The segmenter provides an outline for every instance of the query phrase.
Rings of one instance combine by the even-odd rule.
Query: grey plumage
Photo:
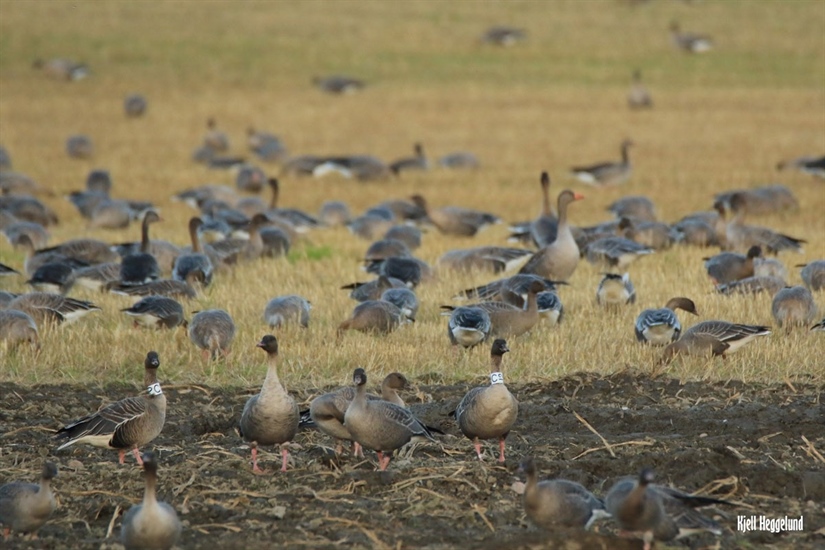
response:
[[[201,251],[200,242],[197,233],[203,222],[199,217],[193,217],[189,222],[189,230],[192,249],[191,253],[185,253],[178,256],[174,263],[172,274],[172,280],[185,281],[189,273],[194,272],[199,272],[201,282],[206,286],[210,284],[213,276],[214,270],[213,263],[209,257]]]
[[[180,537],[182,526],[173,507],[167,503],[158,501],[156,496],[157,474],[158,465],[154,452],[146,452],[143,456],[143,465],[145,480],[145,487],[143,500],[141,504],[131,507],[124,516],[121,528],[120,541],[127,550],[169,550],[174,546]]]
[[[691,355],[708,355],[708,351],[714,356],[732,353],[760,336],[771,334],[770,327],[730,323],[726,321],[714,320],[697,323],[684,332],[680,339],[670,344],[665,348],[662,359],[662,363],[667,363],[676,355],[680,353]]]
[[[818,260],[796,267],[803,267],[800,271],[800,275],[803,281],[810,291],[816,291],[825,289],[825,260]]]
[[[8,308],[23,311],[29,315],[40,325],[46,322],[70,322],[94,311],[100,311],[100,308],[89,302],[66,297],[62,295],[39,292],[34,292],[18,296],[8,304]]]
[[[380,300],[388,302],[393,304],[399,308],[406,319],[414,322],[419,306],[419,301],[414,291],[408,288],[405,287],[401,288],[391,288],[384,291],[380,296]]]
[[[33,533],[48,521],[56,507],[56,502],[51,486],[51,480],[58,475],[58,468],[54,463],[46,462],[42,468],[39,484],[35,484],[17,481],[8,483],[0,487],[0,526],[15,532],[28,533]]]
[[[197,292],[193,286],[194,282],[199,280],[201,275],[199,270],[188,271],[186,281],[181,281],[169,279],[161,279],[141,285],[115,285],[110,288],[111,293],[129,296],[150,296],[161,295],[179,299],[191,299],[197,297]]]
[[[736,280],[723,284],[717,285],[716,289],[718,293],[725,295],[737,295],[758,294],[762,292],[766,292],[772,296],[787,285],[784,280],[769,276],[752,276],[742,279]]]
[[[351,290],[350,297],[359,302],[364,302],[368,300],[379,300],[384,291],[393,288],[406,288],[406,284],[402,280],[382,275],[379,275],[378,278],[366,283],[353,283],[341,287],[341,289]]]
[[[307,329],[310,318],[311,303],[303,297],[296,295],[287,295],[273,298],[267,303],[264,313],[264,319],[272,328],[281,326],[292,323],[297,323]]]
[[[134,318],[135,325],[139,325],[150,328],[172,328],[186,324],[183,308],[180,303],[171,298],[163,296],[148,296],[143,298],[130,307],[121,310],[121,311]]]
[[[679,339],[681,332],[681,324],[675,313],[676,308],[698,315],[694,302],[688,298],[676,297],[669,300],[663,308],[655,309],[647,309],[641,312],[637,318],[634,327],[637,340],[654,345],[666,345]]]
[[[518,248],[491,246],[485,246],[467,249],[450,250],[441,256],[438,261],[439,266],[459,271],[470,272],[476,270],[485,270],[499,273],[515,266],[528,256],[533,255],[530,251]]]
[[[598,304],[607,307],[620,306],[635,303],[636,297],[635,289],[630,278],[628,272],[622,275],[606,273],[600,282],[596,294],[596,300]]]
[[[218,309],[199,311],[193,316],[189,325],[189,338],[195,345],[203,350],[204,357],[209,353],[214,360],[219,353],[226,356],[234,338],[236,330],[234,321],[226,311]]]
[[[342,322],[337,329],[339,338],[345,330],[354,330],[379,334],[387,334],[393,331],[401,324],[407,320],[401,311],[395,304],[381,300],[368,300],[355,307],[350,318]]]
[[[642,256],[654,253],[653,249],[622,237],[604,237],[596,240],[590,243],[585,247],[584,252],[585,257],[591,264],[601,264],[610,267],[614,267],[620,270],[624,270],[637,259]]]
[[[144,96],[137,93],[127,95],[124,101],[124,111],[127,117],[132,118],[137,118],[144,115],[148,106],[148,102]]]
[[[618,185],[628,180],[632,172],[632,167],[629,158],[629,148],[633,145],[633,141],[627,139],[622,142],[620,147],[622,160],[618,162],[603,162],[592,165],[571,168],[572,175],[581,182],[599,187],[606,186]]]
[[[705,259],[705,268],[709,276],[715,284],[719,285],[754,276],[754,260],[762,255],[762,251],[761,247],[755,245],[750,248],[746,255],[733,252],[723,252],[714,256]]]
[[[790,328],[796,326],[806,326],[815,321],[818,312],[817,307],[810,290],[802,286],[785,287],[778,291],[773,299],[771,309],[774,318],[780,327]]]
[[[39,336],[37,324],[33,318],[25,312],[13,309],[0,309],[0,340],[7,342],[8,346],[15,347],[22,343],[28,343],[37,349],[39,346]]]
[[[462,347],[469,348],[486,341],[491,331],[492,325],[489,313],[485,310],[481,308],[472,306],[467,307],[461,306],[452,310],[448,324],[448,336],[453,345],[461,345]]]

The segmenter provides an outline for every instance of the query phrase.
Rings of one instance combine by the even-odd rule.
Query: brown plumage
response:
[[[692,326],[683,333],[680,339],[668,345],[665,349],[661,361],[662,365],[668,363],[678,354],[706,356],[710,354],[716,356],[733,353],[759,336],[770,335],[770,327],[738,324],[717,320],[701,322]]]
[[[346,330],[356,330],[362,332],[369,332],[381,334],[388,334],[397,328],[405,319],[400,309],[392,303],[381,300],[367,300],[355,307],[351,317],[340,324],[337,330],[339,338]]]
[[[415,205],[424,210],[432,223],[442,233],[460,236],[471,237],[475,235],[486,226],[500,222],[499,218],[492,214],[461,207],[451,206],[434,209],[430,208],[423,196],[415,195],[410,198]]]
[[[39,335],[37,326],[33,318],[26,313],[18,310],[10,309],[0,310],[0,340],[4,341],[11,347],[15,347],[22,343],[29,343],[34,349],[39,349]]]
[[[780,327],[790,328],[795,327],[808,326],[816,320],[818,313],[816,304],[810,291],[803,286],[785,287],[778,291],[773,299],[771,311],[774,318]]]
[[[124,516],[121,528],[120,541],[124,546],[126,550],[168,550],[172,548],[180,537],[182,526],[174,509],[167,503],[158,501],[156,496],[158,464],[154,452],[146,452],[143,456],[143,465],[145,480],[144,498],[141,504],[131,507]]]
[[[565,281],[569,279],[577,267],[580,257],[579,249],[571,232],[568,222],[568,208],[571,202],[584,199],[584,196],[569,190],[565,190],[558,195],[558,227],[556,237],[554,241],[536,252],[521,269],[519,273],[533,274],[556,281]]]
[[[50,484],[52,479],[58,475],[58,467],[53,463],[47,462],[43,465],[39,485],[25,482],[11,482],[0,486],[0,526],[3,526],[4,539],[8,537],[11,531],[26,533],[32,533],[38,530],[49,519],[56,507],[55,497]]]
[[[204,359],[210,356],[214,359],[220,354],[227,356],[236,331],[235,324],[231,317],[226,311],[218,309],[211,309],[196,313],[189,324],[189,338],[195,345],[203,350]]]

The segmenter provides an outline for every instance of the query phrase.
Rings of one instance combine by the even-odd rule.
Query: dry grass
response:
[[[208,4],[95,2],[50,3],[5,1],[0,5],[0,142],[10,150],[16,168],[61,194],[80,187],[91,167],[111,169],[117,197],[150,198],[162,207],[165,223],[156,226],[156,236],[184,244],[188,208],[168,201],[174,192],[207,182],[232,183],[231,176],[194,165],[188,157],[201,138],[205,117],[214,115],[242,154],[243,132],[249,124],[281,134],[293,153],[369,153],[388,159],[408,154],[413,141],[422,140],[433,158],[456,148],[476,151],[485,167],[476,174],[435,171],[381,184],[361,184],[338,179],[284,181],[284,204],[316,212],[323,200],[344,199],[356,212],[382,200],[422,192],[436,205],[459,204],[491,210],[514,222],[537,214],[538,172],[549,168],[557,189],[573,184],[564,173],[569,165],[614,158],[622,137],[633,137],[634,179],[620,189],[584,190],[588,199],[571,207],[574,223],[588,224],[606,219],[605,206],[626,193],[653,197],[664,221],[708,207],[715,191],[780,181],[792,188],[803,206],[801,212],[759,219],[760,223],[809,240],[805,254],[781,256],[788,267],[825,256],[825,185],[804,175],[774,172],[777,159],[825,151],[825,10],[819,2],[703,2],[695,6],[663,1],[633,8],[619,1],[535,3],[331,2]],[[340,228],[313,232],[289,261],[260,262],[219,279],[190,310],[221,306],[231,312],[240,329],[228,363],[204,364],[183,333],[135,331],[118,311],[129,304],[122,297],[87,295],[105,311],[45,334],[43,351],[37,359],[25,351],[6,355],[0,381],[133,380],[147,349],[158,349],[167,381],[256,385],[262,374],[263,357],[253,344],[267,331],[260,316],[269,297],[295,292],[314,303],[310,330],[281,333],[284,379],[294,385],[344,384],[356,364],[376,373],[399,370],[421,381],[464,379],[485,372],[487,351],[455,354],[449,347],[438,308],[458,289],[488,280],[487,275],[460,276],[448,273],[418,290],[423,305],[418,322],[384,338],[349,333],[338,346],[333,331],[355,305],[337,286],[365,278],[358,261],[367,245]],[[593,304],[599,270],[583,262],[562,295],[568,317],[560,328],[542,327],[510,344],[509,377],[518,379],[555,378],[574,371],[650,370],[660,352],[636,345],[631,327],[638,312],[680,294],[694,298],[702,317],[772,325],[769,298],[721,298],[713,294],[700,262],[708,250],[678,248],[640,261],[629,270],[639,292],[638,304],[615,315],[604,314]],[[739,378],[747,380],[824,379],[820,334],[777,332],[725,360],[678,359],[670,373],[681,378]],[[665,27],[671,19],[716,36],[718,49],[703,57],[684,56],[671,49]],[[66,56],[89,61],[94,76],[76,83],[52,82],[30,68],[32,58]],[[116,242],[137,237],[137,227],[121,232],[87,231],[68,201],[48,199],[65,222],[52,231],[52,243],[80,235]],[[324,96],[307,85],[312,74],[347,72],[375,83],[362,94],[343,98]],[[486,25],[507,22],[530,30],[530,42],[508,50],[481,47],[475,40]],[[428,234],[419,255],[431,263],[448,248],[504,243],[505,229],[499,226],[470,241]],[[632,68],[642,67],[657,104],[652,112],[629,113],[623,100]],[[91,135],[98,150],[92,162],[71,160],[63,153],[64,138],[79,131]],[[141,91],[151,100],[147,117],[126,121],[121,99],[131,91]],[[23,256],[0,243],[0,261],[20,266]],[[301,250],[328,247],[329,256],[310,260]]]

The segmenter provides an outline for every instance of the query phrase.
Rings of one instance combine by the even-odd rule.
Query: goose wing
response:
[[[144,416],[147,411],[147,401],[141,397],[130,397],[111,404],[97,412],[73,422],[62,428],[56,434],[56,439],[70,439],[58,448],[58,451],[72,444],[83,437],[91,436],[112,435],[110,445],[117,447],[122,430],[131,423]]]

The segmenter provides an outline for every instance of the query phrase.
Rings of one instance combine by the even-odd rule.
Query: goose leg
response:
[[[132,452],[135,457],[138,464],[142,466],[143,465],[143,461],[141,457],[138,449],[136,445],[132,450]]]
[[[499,443],[500,453],[498,461],[501,463],[505,463],[505,439],[506,438],[502,437],[499,439]]]
[[[364,455],[362,446],[357,442],[353,441],[353,453],[356,458],[364,458]]]
[[[282,472],[286,472],[287,471],[287,467],[289,454],[287,444],[283,444],[281,448],[282,460],[282,466],[281,470]]]
[[[265,472],[258,466],[257,459],[257,442],[252,442],[251,446],[251,450],[253,469],[253,473],[258,474],[262,474]]]
[[[474,438],[474,445],[477,455],[477,456],[480,461],[483,461],[483,457],[481,447],[481,443],[478,438]]]
[[[10,536],[11,528],[9,527],[5,527],[3,530],[3,538],[6,539]]]
[[[379,467],[380,471],[386,471],[387,468],[391,459],[391,454],[384,455],[382,451],[378,451],[379,463]]]
[[[120,449],[119,452],[119,464],[122,465],[125,463],[125,449]]]

